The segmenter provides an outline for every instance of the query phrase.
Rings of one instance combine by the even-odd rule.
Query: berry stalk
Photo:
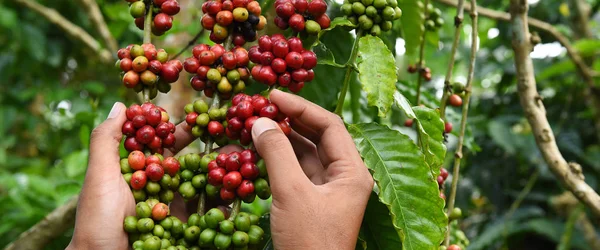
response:
[[[453,173],[450,194],[448,202],[448,214],[454,209],[456,194],[460,171],[460,163],[464,153],[462,152],[467,119],[472,86],[477,50],[478,30],[477,7],[476,0],[471,0],[471,11],[470,15],[472,20],[472,39],[470,61],[467,83],[465,90],[465,98],[462,110],[462,117],[459,138],[457,148],[455,155]],[[445,245],[449,247],[450,235],[450,225],[448,224],[445,241]]]
[[[359,40],[362,35],[362,30],[357,28],[356,33],[356,38],[353,45],[350,57],[346,63],[346,73],[344,79],[343,85],[338,100],[335,112],[338,116],[342,117],[343,110],[343,106],[345,99],[346,94],[348,91],[352,74],[352,71],[354,71],[354,66],[358,53],[358,48]]]
[[[197,212],[201,216],[205,214],[206,198],[206,192],[201,192],[199,196],[199,198]]]
[[[145,2],[147,2],[146,7],[146,15],[144,23],[144,31],[143,42],[144,44],[149,43],[151,43],[151,33],[153,17],[152,8],[152,2],[148,1]]]
[[[425,42],[427,31],[427,29],[424,29],[423,34],[421,38],[420,50],[419,55],[419,61],[417,67],[418,73],[422,72],[423,68],[423,64],[424,52]],[[420,105],[421,88],[422,82],[422,78],[423,78],[419,73],[417,81],[417,87],[416,100],[415,105],[418,106]],[[429,0],[425,0],[424,5],[426,9],[429,3]],[[425,11],[426,15],[425,20],[429,19],[428,18],[428,11]]]
[[[234,221],[235,217],[239,214],[241,206],[241,200],[240,198],[236,198],[233,203],[231,213],[229,217],[230,222],[231,221]]]
[[[451,87],[451,82],[454,65],[455,60],[455,56],[460,38],[461,31],[461,27],[463,20],[464,4],[464,0],[459,0],[457,7],[457,13],[454,19],[454,24],[456,28],[455,31],[453,44],[451,49],[450,60],[447,73],[445,78],[443,95],[441,99],[440,106],[440,115],[443,120],[446,121],[445,116],[445,112],[449,96],[451,93],[452,88]]]

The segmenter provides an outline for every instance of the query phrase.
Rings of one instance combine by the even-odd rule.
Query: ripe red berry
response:
[[[232,172],[228,172],[223,178],[223,187],[229,190],[231,190],[235,189],[241,184],[242,180],[242,175],[237,171],[230,171]]]
[[[132,60],[129,58],[124,58],[120,60],[119,66],[122,71],[126,72],[132,70]]]
[[[247,5],[246,6],[247,10],[251,13],[256,16],[260,16],[261,14],[261,9],[260,4],[256,1],[249,1]]]
[[[308,13],[314,16],[319,16],[325,13],[327,9],[327,5],[325,1],[323,0],[312,0],[308,5],[308,10],[307,8]]]
[[[227,171],[237,171],[240,167],[240,160],[241,156],[239,152],[231,152],[225,162],[225,167]]]
[[[235,190],[228,190],[224,188],[221,188],[220,192],[220,196],[222,200],[227,201],[231,201],[235,199]]]
[[[170,133],[163,139],[162,144],[163,147],[168,148],[173,147],[175,144],[176,139],[174,134],[172,133]]]
[[[219,167],[216,161],[212,161],[210,162],[209,163],[207,167],[208,172],[212,171],[214,169],[220,168]]]
[[[161,162],[160,158],[156,155],[151,155],[147,157],[145,161],[145,165],[147,166],[154,163],[155,164],[161,164]]]
[[[145,170],[148,178],[149,179],[153,181],[160,181],[164,175],[164,170],[162,166],[158,164],[154,163],[148,165]]]
[[[447,121],[446,120],[444,129],[445,133],[451,133],[453,128],[452,123]]]
[[[133,120],[134,117],[138,115],[143,115],[143,112],[141,106],[136,104],[132,104],[126,111],[126,116],[128,120]]]
[[[209,3],[207,6],[207,11],[210,15],[214,15],[213,16],[218,14],[218,12],[222,10],[222,3],[219,1],[208,1]]]
[[[299,32],[304,30],[305,26],[305,20],[303,16],[299,14],[295,14],[291,16],[288,21],[289,26],[295,31]],[[299,1],[303,1],[301,0],[296,0]]]
[[[168,123],[162,122],[155,128],[156,137],[157,136],[163,138],[167,137],[170,132],[171,127],[170,127]]]
[[[224,133],[225,132],[225,128],[224,127],[220,122],[216,121],[210,121],[207,127],[208,129],[209,134],[213,136],[214,137],[218,137]]]
[[[222,10],[232,11],[234,8],[233,2],[229,0],[226,0],[222,2]]]
[[[148,69],[149,70],[154,73],[157,74],[159,74],[161,71],[162,67],[162,63],[160,61],[156,60],[153,60],[149,62]]]
[[[286,19],[290,17],[294,14],[295,14],[295,9],[294,5],[290,2],[284,2],[286,3],[281,4],[276,7],[276,12],[278,16],[284,19]]]
[[[292,37],[288,39],[289,51],[292,52],[296,52],[300,53],[304,50],[302,42],[299,37]]]
[[[135,127],[134,127],[132,122],[131,121],[127,121],[123,124],[122,129],[122,133],[127,136],[134,136],[136,131]]]
[[[216,22],[220,25],[224,27],[226,27],[230,25],[233,21],[233,15],[231,11],[225,10],[223,10],[219,12],[218,13],[216,16]]]
[[[289,136],[291,132],[291,127],[289,123],[290,122],[283,120],[285,121],[282,121],[278,122],[278,124],[283,133],[287,136]]]
[[[260,116],[262,117],[266,117],[271,119],[275,119],[277,117],[278,113],[278,108],[275,104],[271,103],[270,103],[264,107],[260,110]]]
[[[185,70],[190,73],[196,73],[198,69],[200,66],[200,61],[197,59],[193,57],[190,57],[185,60],[183,65]]]
[[[152,214],[151,212],[152,218],[152,219],[156,221],[160,221],[166,218],[169,213],[169,206],[163,203],[157,203],[152,209]]]
[[[124,143],[124,146],[126,150],[132,152],[130,151],[138,150],[140,151],[144,149],[144,148],[143,144],[139,143],[134,136],[127,138]]]
[[[275,58],[272,52],[268,51],[261,53],[260,65],[261,63],[264,67],[265,66],[271,65],[273,59]]]
[[[240,152],[240,161],[242,164],[245,163],[253,163],[257,161],[257,157],[254,151],[247,149]]]
[[[454,244],[452,245],[451,245],[446,249],[449,250],[461,250],[463,249],[459,246]]]
[[[179,14],[180,8],[179,3],[175,0],[166,0],[161,6],[161,12],[162,12],[169,15],[176,15],[178,12]]]
[[[130,51],[129,49],[121,48],[123,49],[119,49],[117,53],[119,59],[129,58],[130,60]]]
[[[286,72],[282,73],[284,74],[279,75],[277,81],[279,85],[285,87],[289,85],[292,81],[292,78],[290,73]]]
[[[157,126],[162,120],[162,112],[157,108],[153,108],[144,114],[144,116],[146,119],[147,124],[148,124],[154,127],[155,126]]]
[[[438,176],[436,180],[437,180],[438,185],[441,189],[442,186],[443,188],[444,180],[442,176]]]
[[[447,170],[445,168],[441,168],[440,171],[440,175],[438,176],[440,176],[445,180],[446,180],[449,174]]]
[[[448,100],[448,102],[451,106],[458,107],[462,106],[463,100],[462,102],[462,98],[459,95],[455,94],[451,94]]]
[[[283,39],[281,39],[274,42],[273,47],[273,53],[275,57],[280,58],[285,58],[289,52],[289,47],[288,42]]]
[[[305,82],[309,82],[313,80],[315,76],[314,72],[311,68],[311,70],[307,70],[307,76]]]
[[[313,69],[317,64],[317,58],[315,53],[311,51],[306,50],[301,53],[303,59],[303,63],[302,67],[307,70]]]
[[[259,73],[261,81],[266,84],[270,86],[274,85],[277,81],[277,75],[273,70],[271,66],[263,66],[260,71]]]
[[[173,157],[167,157],[163,160],[162,164],[163,168],[164,168],[165,172],[171,176],[175,176],[179,170],[180,168],[180,164],[178,160]]]
[[[237,108],[236,112],[236,115],[242,119],[246,119],[252,116],[254,112],[254,108],[251,102],[249,101],[240,101],[236,107]]]
[[[237,61],[237,66],[240,67],[245,67],[248,65],[249,61],[249,57],[248,53],[245,48],[240,47],[238,48],[236,48],[233,53]]]
[[[247,163],[242,164],[239,170],[239,171],[244,179],[253,180],[257,178],[259,174],[259,171],[257,166],[256,165],[256,164],[249,162],[245,162]]]
[[[299,82],[293,81],[288,85],[288,89],[293,92],[296,93],[298,93],[304,86],[304,82]]]
[[[244,129],[240,132],[240,138],[239,140],[241,144],[246,146],[250,144],[252,141],[252,136],[248,130]]]
[[[315,18],[315,21],[320,25],[321,29],[326,29],[330,27],[331,21],[328,15],[325,13]]]
[[[162,66],[161,73],[160,75],[165,82],[170,83],[177,81],[179,77],[179,72],[180,72],[175,65],[171,64],[163,64]]]
[[[155,136],[151,142],[147,144],[148,148],[153,149],[159,149],[162,145],[162,141],[160,137],[156,136]]]
[[[210,51],[212,51],[213,52],[215,57],[218,58],[222,56],[226,51],[224,47],[223,46],[219,44],[216,44],[211,47],[210,46]]]
[[[255,187],[254,189],[254,184],[249,180],[243,180],[236,190],[237,195],[241,198],[244,199],[254,193]]]
[[[128,71],[123,77],[123,84],[128,88],[133,88],[140,82],[140,78],[139,74],[132,70],[133,71]]]
[[[207,176],[208,178],[208,183],[214,186],[221,186],[223,181],[223,177],[225,176],[226,172],[227,171],[223,168],[217,168],[210,171],[209,172]]]
[[[215,24],[216,24],[216,19],[212,16],[209,14],[204,14],[201,19],[201,24],[204,28],[208,30],[212,30],[213,29]],[[213,1],[207,1],[209,2],[204,2],[206,3],[211,2]]]
[[[287,66],[293,69],[297,69],[301,68],[304,62],[303,58],[301,54],[297,52],[291,52],[289,53],[288,53],[285,59]]]
[[[209,66],[214,64],[217,58],[214,52],[209,50],[204,51],[200,52],[199,59],[200,63],[205,66]]]
[[[292,0],[292,4],[293,3],[297,13],[303,13],[307,11],[309,5],[307,0]]]
[[[237,61],[233,52],[226,52],[221,56],[223,66],[227,69],[230,70],[231,70],[237,67]]]
[[[267,51],[271,51],[272,47],[272,42],[269,36],[267,35],[262,35],[258,40],[258,45],[261,51],[265,52]]]
[[[289,28],[289,25],[287,21],[283,18],[279,16],[276,16],[274,19],[274,24],[279,28],[283,30],[285,30]]]
[[[154,27],[159,31],[164,32],[169,30],[170,28],[171,30],[173,18],[170,16],[164,13],[158,13],[154,18]]]
[[[146,160],[144,153],[136,150],[131,152],[128,157],[128,162],[131,168],[135,170],[143,170],[145,166]]]
[[[155,130],[150,125],[146,125],[141,128],[137,130],[136,135],[136,137],[135,137],[137,141],[143,144],[149,144],[154,139],[155,135]]]
[[[245,120],[244,127],[247,131],[251,131],[252,129],[252,127],[254,123],[259,117],[257,116],[253,116]]]
[[[228,157],[228,155],[226,154],[219,154],[216,158],[216,160],[215,160],[219,167],[220,167],[224,168],[225,166],[226,161]]]
[[[270,103],[268,99],[263,96],[259,95],[255,95],[252,99],[252,106],[254,107],[254,111],[255,113],[259,113],[261,109]]]
[[[404,123],[404,126],[408,127],[412,127],[414,120],[412,119],[406,119]]]
[[[301,69],[294,70],[292,73],[292,79],[295,81],[301,82],[305,81],[308,75],[307,71],[303,68],[299,68]]]
[[[137,170],[137,171],[133,173],[131,178],[130,183],[131,187],[135,190],[140,190],[144,188],[147,182],[147,179],[146,172],[142,170]]]

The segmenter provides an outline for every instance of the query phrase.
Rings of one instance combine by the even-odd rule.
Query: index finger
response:
[[[336,161],[361,160],[354,143],[351,137],[347,131],[343,122],[340,117],[326,110],[321,107],[298,96],[286,93],[278,90],[273,90],[270,95],[271,101],[277,105],[281,111],[292,119],[298,121],[315,132],[319,138],[317,144],[323,165],[327,166]]]

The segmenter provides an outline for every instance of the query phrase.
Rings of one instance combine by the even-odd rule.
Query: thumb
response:
[[[120,172],[119,161],[119,147],[122,136],[122,127],[126,120],[126,108],[124,104],[117,102],[113,106],[106,120],[95,128],[91,133],[90,144],[90,152],[88,172],[93,172],[98,170],[107,171],[115,171]]]
[[[297,192],[302,186],[310,184],[310,182],[305,175],[300,165],[289,140],[276,123],[270,119],[266,118],[260,118],[253,124],[252,132],[253,142],[260,156],[264,159],[267,169],[273,195],[277,198],[281,193],[282,197],[293,192]]]

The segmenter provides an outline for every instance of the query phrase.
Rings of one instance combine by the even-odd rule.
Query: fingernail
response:
[[[254,122],[252,129],[252,134],[253,138],[257,138],[263,133],[269,130],[278,129],[278,126],[271,120],[267,118],[260,118]]]
[[[122,107],[122,105],[118,105],[121,103],[117,102],[113,105],[113,106],[107,118],[108,119],[114,118],[118,116],[120,114]]]

